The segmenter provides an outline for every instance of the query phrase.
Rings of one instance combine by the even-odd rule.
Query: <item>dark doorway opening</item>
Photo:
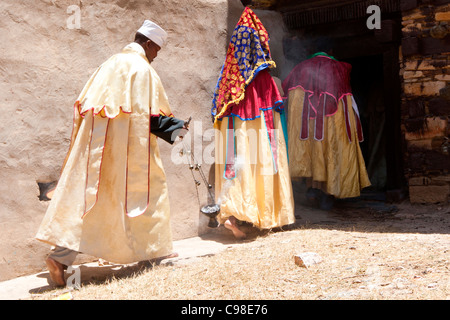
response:
[[[372,56],[363,56],[342,60],[352,65],[351,81],[352,91],[358,106],[364,133],[364,140],[360,145],[365,161],[370,180],[372,185],[370,189],[378,191],[386,190],[387,184],[386,156],[385,107],[383,81],[384,77],[383,70],[383,55],[374,55]]]
[[[406,187],[403,169],[403,150],[401,134],[401,91],[399,69],[399,57],[401,18],[398,13],[392,13],[383,21],[381,30],[369,30],[366,24],[366,19],[350,20],[291,29],[290,34],[284,41],[284,51],[288,66],[294,66],[306,59],[312,54],[318,51],[328,51],[338,60],[347,62],[352,65],[351,83],[354,96],[357,103],[363,126],[365,139],[361,146],[372,186],[365,191],[388,193],[395,190],[399,192]],[[289,70],[282,70],[285,75]]]

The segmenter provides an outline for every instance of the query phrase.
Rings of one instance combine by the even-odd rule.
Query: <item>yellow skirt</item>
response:
[[[289,92],[288,119],[288,136],[289,164],[290,174],[293,179],[306,178],[310,186],[322,189],[325,192],[338,198],[359,197],[361,189],[371,185],[368,176],[363,156],[361,151],[357,134],[355,112],[352,106],[352,96],[344,96],[348,104],[351,133],[352,138],[350,142],[346,129],[344,109],[342,99],[339,103],[337,112],[333,115],[325,117],[324,132],[324,137],[323,141],[314,140],[314,119],[309,119],[309,140],[300,140],[301,121],[302,117],[304,97],[305,93],[300,87]]]
[[[215,196],[221,210],[218,219],[220,223],[224,223],[231,215],[240,220],[250,223],[261,229],[269,229],[295,223],[293,194],[288,165],[286,144],[279,113],[274,111],[274,120],[276,155],[272,154],[272,150],[269,140],[264,117],[264,112],[260,112],[262,117],[251,120],[243,121],[234,116],[236,173],[234,180],[225,178],[225,166],[227,154],[227,137],[228,121],[233,121],[233,118],[226,118],[216,123],[216,137]]]

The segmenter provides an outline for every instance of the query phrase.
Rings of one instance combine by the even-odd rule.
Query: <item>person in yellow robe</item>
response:
[[[304,179],[309,187],[306,196],[310,204],[325,210],[330,210],[333,206],[335,198],[347,198],[358,197],[363,188],[370,186],[370,183],[360,145],[363,140],[363,134],[357,106],[350,87],[350,79],[351,65],[347,63],[338,61],[333,57],[324,52],[319,52],[297,65],[290,73],[283,82],[283,89],[288,99],[288,133],[289,167],[292,180]]]
[[[170,256],[172,252],[172,237],[170,223],[170,208],[165,174],[161,159],[156,135],[150,132],[166,135],[165,140],[171,143],[186,123],[173,117],[164,88],[158,75],[150,64],[166,41],[167,33],[155,23],[146,20],[136,34],[135,42],[129,44],[119,53],[111,57],[98,68],[88,81],[74,105],[74,121],[69,151],[64,162],[61,175],[44,218],[36,235],[36,239],[57,247],[45,260],[52,280],[59,286],[65,286],[64,267],[72,264],[79,252],[117,263],[124,264]],[[166,138],[173,131],[173,138]]]
[[[268,32],[253,11],[247,7],[243,13],[232,35],[224,65],[214,94],[212,114],[216,131],[215,148],[215,189],[216,201],[220,208],[220,212],[217,218],[226,228],[230,229],[236,238],[245,238],[246,234],[239,227],[238,221],[247,222],[260,229],[271,229],[295,223],[293,194],[289,173],[284,126],[284,111],[282,98],[274,80],[268,69],[276,66],[270,55]]]

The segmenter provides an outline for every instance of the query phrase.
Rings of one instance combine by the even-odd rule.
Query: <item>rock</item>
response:
[[[322,258],[316,253],[311,252],[307,252],[305,253],[301,253],[294,256],[295,264],[301,267],[308,268],[313,265],[318,264],[322,262]]]
[[[438,285],[438,283],[429,283],[427,287],[431,289],[433,289],[437,287]]]
[[[73,296],[72,295],[70,292],[66,292],[68,293],[65,293],[57,297],[52,299],[53,300],[73,300]]]

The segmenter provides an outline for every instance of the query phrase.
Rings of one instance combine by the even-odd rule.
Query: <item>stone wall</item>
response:
[[[446,1],[439,0],[431,1],[402,1],[402,26],[403,38],[402,42],[401,75],[403,82],[402,111],[402,129],[406,143],[405,165],[407,178],[409,182],[410,199],[411,203],[447,203],[450,193],[450,157],[449,153],[450,143],[449,137],[450,131],[449,119],[450,113],[450,4]]]

